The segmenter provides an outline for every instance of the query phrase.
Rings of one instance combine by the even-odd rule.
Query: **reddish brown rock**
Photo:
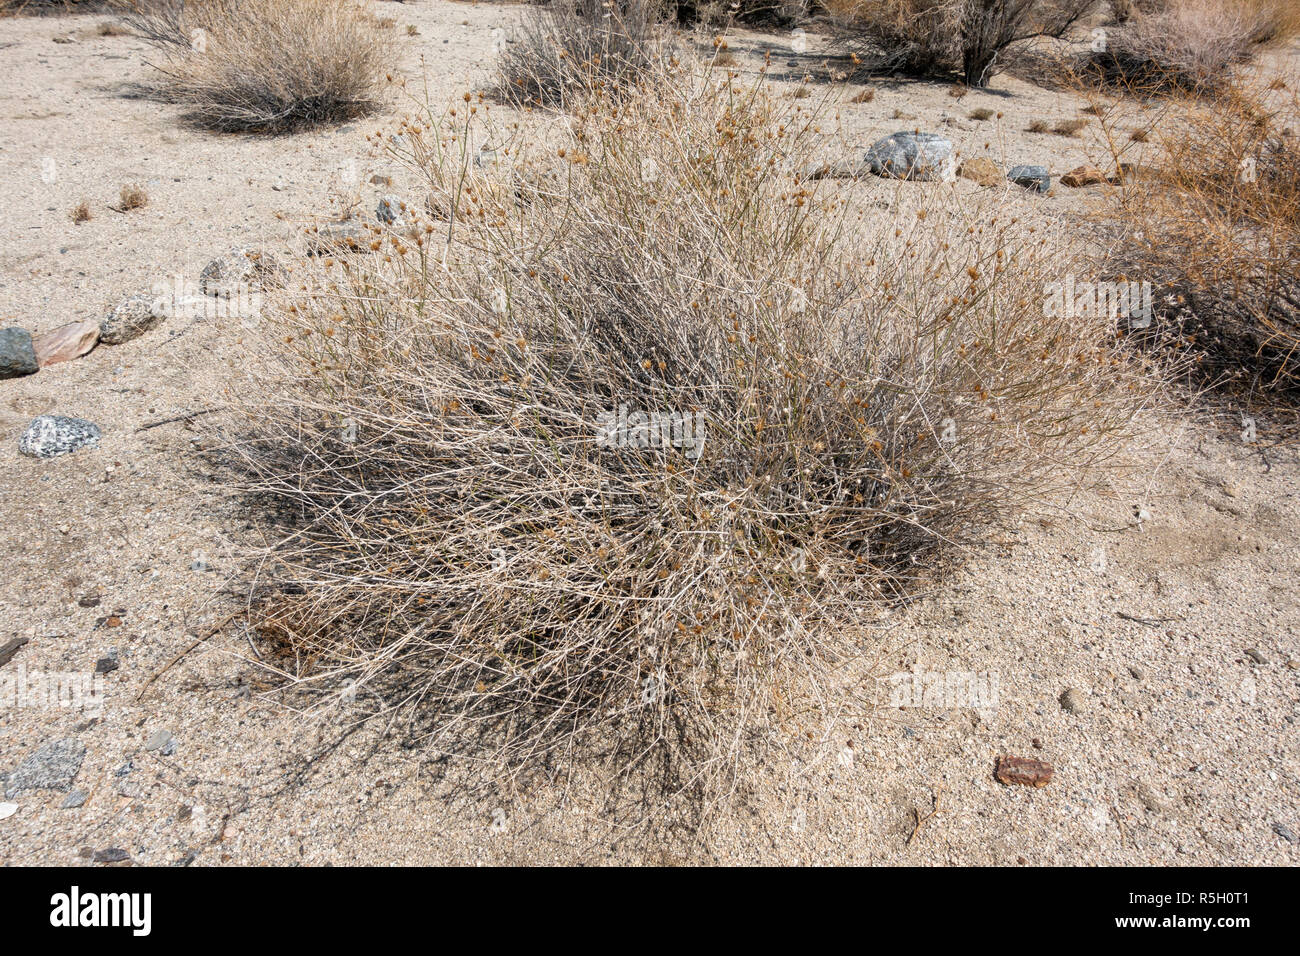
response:
[[[1061,177],[1060,182],[1066,186],[1075,188],[1106,183],[1106,176],[1094,166],[1085,165],[1075,168]]]
[[[98,321],[84,321],[63,326],[38,337],[33,340],[33,346],[39,367],[44,367],[77,358],[86,354],[94,348],[99,340],[100,331]]]
[[[1055,770],[1050,764],[1037,760],[1004,755],[998,758],[995,775],[999,782],[1009,785],[1016,784],[1041,788],[1051,782]]]

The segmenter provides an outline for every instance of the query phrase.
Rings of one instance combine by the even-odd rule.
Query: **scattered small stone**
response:
[[[1107,183],[1105,175],[1096,167],[1088,165],[1084,165],[1075,168],[1061,177],[1061,183],[1067,187],[1076,188]]]
[[[94,670],[95,674],[107,674],[119,669],[120,663],[115,653],[97,660]]]
[[[1272,828],[1276,834],[1288,842],[1293,844],[1300,843],[1300,837],[1297,837],[1296,833],[1280,822],[1273,822]]]
[[[167,316],[167,305],[160,299],[138,293],[126,299],[112,309],[99,325],[100,341],[107,345],[118,345],[129,341],[154,328]]]
[[[0,647],[0,667],[8,663],[25,644],[29,642],[29,638],[23,637],[10,640]]]
[[[1039,750],[1043,749],[1043,745],[1041,739],[1037,738],[1033,738],[1031,742],[1033,748]]]
[[[1257,648],[1252,648],[1245,651],[1246,656],[1256,663],[1262,665],[1268,664],[1268,660],[1266,656],[1262,654]]]
[[[38,365],[42,368],[78,358],[92,351],[98,343],[100,332],[98,323],[93,321],[82,321],[62,326],[33,339],[33,349],[36,355]]]
[[[9,800],[24,791],[42,789],[68,791],[80,768],[86,753],[86,747],[81,741],[73,738],[49,742],[27,756],[7,779],[5,795]]]
[[[39,368],[31,334],[27,330],[19,328],[0,329],[0,379],[14,378],[34,374]]]
[[[129,860],[130,856],[126,850],[119,848],[107,848],[93,852],[92,858],[93,862],[100,863],[115,863]]]
[[[1011,168],[1007,174],[1007,179],[1013,183],[1045,195],[1051,188],[1051,178],[1047,167],[1040,165],[1018,165]]]
[[[1050,764],[1036,760],[1005,755],[998,758],[995,774],[997,781],[1007,785],[1016,784],[1041,788],[1050,783],[1054,774],[1054,769]]]
[[[1136,795],[1147,811],[1157,815],[1164,816],[1169,813],[1169,807],[1151,787],[1144,783],[1139,783],[1136,789]]]
[[[100,596],[92,593],[89,593],[79,598],[78,603],[80,607],[87,608],[93,608],[98,606],[102,600]]]
[[[1073,714],[1081,714],[1086,708],[1086,701],[1081,692],[1074,688],[1067,688],[1058,698],[1061,708],[1067,712]]]
[[[158,751],[165,755],[169,755],[175,751],[175,746],[172,733],[164,729],[160,729],[153,734],[145,743],[144,748],[145,752]]]
[[[44,459],[50,459],[73,452],[82,447],[97,447],[102,434],[98,426],[88,421],[72,417],[53,415],[42,415],[32,421],[20,439],[19,450],[21,454]]]
[[[904,131],[895,133],[876,142],[866,154],[865,161],[871,172],[881,177],[923,181],[939,181],[952,178],[953,144],[937,134]]]
[[[88,793],[80,788],[76,788],[69,793],[61,805],[61,809],[73,809],[82,807],[88,798]]]
[[[1129,666],[1128,671],[1134,679],[1140,681],[1145,680],[1146,676],[1146,673],[1144,669],[1138,666]]]
[[[971,180],[982,186],[988,187],[997,186],[1003,182],[1003,177],[1001,169],[997,163],[985,157],[978,157],[964,161],[958,169],[958,175]]]

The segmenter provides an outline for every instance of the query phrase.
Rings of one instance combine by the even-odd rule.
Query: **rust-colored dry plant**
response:
[[[744,752],[791,733],[790,713],[829,715],[841,705],[828,676],[847,661],[878,650],[862,636],[862,615],[995,526],[1112,472],[1149,390],[1106,316],[1063,316],[1044,308],[1044,293],[1075,261],[1065,229],[1042,233],[987,199],[951,200],[950,185],[897,184],[897,211],[886,212],[839,181],[801,182],[797,175],[826,149],[820,113],[772,92],[713,74],[646,77],[634,93],[588,95],[545,148],[505,138],[488,101],[404,123],[384,142],[424,185],[367,250],[298,264],[299,290],[276,303],[250,353],[251,383],[235,389],[225,451],[271,542],[253,600],[255,625],[284,643],[300,689],[329,707],[346,694],[403,715],[424,746],[511,773],[539,758],[601,752],[619,777],[662,770],[672,791],[723,798]]]

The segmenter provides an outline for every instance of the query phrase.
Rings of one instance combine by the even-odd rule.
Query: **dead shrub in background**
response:
[[[123,19],[138,34],[167,54],[161,66],[161,95],[190,107],[193,121],[218,131],[284,132],[353,118],[371,112],[380,102],[386,59],[383,33],[376,20],[352,0],[174,0],[134,0]]]
[[[1145,395],[1106,318],[1048,315],[1043,289],[1072,262],[1069,250],[989,202],[952,203],[944,190],[901,192],[896,214],[856,201],[832,180],[802,183],[794,173],[817,158],[824,118],[814,110],[716,76],[656,76],[623,97],[606,90],[584,99],[547,149],[501,142],[489,106],[402,125],[389,150],[423,180],[428,196],[410,196],[402,225],[376,237],[372,251],[300,267],[304,290],[270,313],[224,449],[270,540],[255,624],[282,643],[302,689],[329,707],[347,687],[409,717],[412,735],[434,750],[511,771],[547,754],[604,753],[620,778],[663,767],[671,791],[721,798],[750,745],[791,733],[790,714],[830,718],[842,701],[827,697],[828,672],[876,649],[859,636],[863,613],[990,528],[1109,472]],[[700,415],[689,436],[640,416]],[[472,143],[496,142],[495,161],[475,164]]]
[[[1108,211],[1104,228],[1110,239],[1109,271],[1153,282],[1159,293],[1160,321],[1154,332],[1159,340],[1195,356],[1200,381],[1292,389],[1300,382],[1300,167],[1300,146],[1293,132],[1300,124],[1300,96],[1239,85],[1209,104],[1192,102],[1174,105],[1144,139],[1155,158],[1141,177],[1117,197],[1117,207]]]
[[[1250,60],[1261,45],[1293,35],[1300,27],[1300,10],[1288,0],[1180,0],[1176,3],[1154,2],[1133,8],[1119,26],[1106,30],[1103,49],[1093,51],[1084,59],[1083,75],[1110,85],[1118,85],[1140,93],[1171,92],[1200,95],[1216,93],[1230,83],[1232,67]]]
[[[497,95],[505,101],[524,106],[563,106],[564,102],[596,90],[623,91],[660,65],[669,47],[669,35],[665,22],[665,4],[660,0],[555,0],[549,6],[528,12],[515,42],[500,51]]]
[[[1001,66],[1000,59],[1013,44],[1038,37],[1060,37],[1096,6],[1096,0],[822,0],[832,19],[842,30],[862,38],[870,47],[873,68],[924,75],[960,72],[967,86],[986,87]]]

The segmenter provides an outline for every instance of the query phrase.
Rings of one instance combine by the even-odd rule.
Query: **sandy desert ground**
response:
[[[303,719],[279,705],[241,630],[229,627],[166,667],[229,611],[240,518],[184,453],[205,438],[197,420],[141,427],[214,406],[225,387],[240,388],[243,348],[238,320],[173,320],[144,336],[0,385],[0,523],[4,528],[0,644],[26,637],[3,671],[87,673],[111,657],[100,713],[38,706],[0,708],[0,772],[10,772],[55,740],[84,755],[71,781],[15,794],[16,812],[0,821],[0,860],[12,865],[128,860],[147,865],[505,863],[1293,864],[1300,860],[1300,599],[1300,461],[1258,410],[1259,444],[1241,440],[1240,408],[1203,401],[1168,424],[1171,446],[1140,499],[1088,499],[1078,520],[1031,521],[990,541],[951,577],[877,623],[881,663],[842,674],[844,699],[888,700],[874,674],[902,670],[997,672],[999,706],[941,711],[858,707],[833,727],[792,727],[790,749],[754,769],[753,791],[706,831],[626,829],[589,786],[542,780],[510,792],[469,785],[379,725]],[[341,172],[355,162],[367,210],[385,190],[368,179],[387,172],[365,141],[402,111],[295,137],[218,136],[187,127],[176,109],[129,94],[149,73],[150,48],[131,36],[98,36],[100,16],[0,19],[0,324],[38,332],[101,315],[123,297],[180,276],[193,283],[206,262],[234,247],[259,244],[291,254],[303,248],[302,224],[330,215]],[[856,85],[836,90],[848,145],[867,144],[903,125],[946,131],[968,156],[986,152],[1003,164],[1045,161],[1057,175],[1095,155],[1092,141],[1021,132],[1031,118],[1073,118],[1085,101],[1007,76],[957,102],[942,84],[882,81],[872,102],[850,104]],[[427,76],[433,100],[445,100],[488,81],[494,30],[510,31],[519,7],[422,0],[376,6],[397,19],[393,56],[407,76]],[[103,428],[101,447],[47,461],[20,456],[17,439],[33,416],[48,413],[86,417]],[[1051,761],[1057,776],[1043,789],[1004,786],[993,779],[993,760],[1006,752]],[[795,76],[803,69],[786,36],[739,31],[730,44],[746,69],[770,46]],[[123,214],[110,209],[124,183],[144,185],[149,205]],[[1058,189],[1056,196],[1006,201],[1056,214],[1083,196]],[[68,211],[85,198],[95,217],[75,226]],[[980,105],[1004,113],[995,123],[967,118]],[[949,187],[879,183],[879,190]]]

